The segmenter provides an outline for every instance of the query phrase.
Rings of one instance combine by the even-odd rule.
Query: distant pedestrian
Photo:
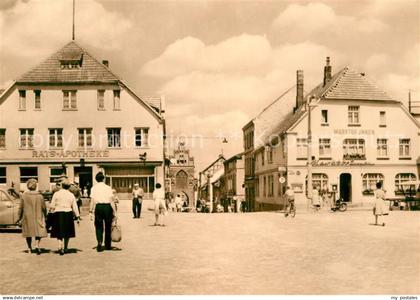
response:
[[[141,187],[140,188],[138,183],[136,183],[135,185],[134,183],[134,188],[132,192],[132,204],[133,218],[140,218],[144,193],[143,189]]]
[[[35,238],[36,243],[35,248],[37,255],[41,254],[40,246],[40,242],[42,237],[47,237],[46,222],[46,216],[47,212],[45,202],[42,195],[36,190],[37,186],[37,179],[32,178],[27,181],[27,187],[28,191],[24,192],[19,206],[18,215],[19,220],[22,224],[22,234],[26,239],[28,249],[28,253],[32,253],[32,238]]]
[[[289,214],[290,210],[294,204],[295,198],[295,194],[293,189],[289,186],[287,186],[285,194],[286,198],[285,216],[286,215],[287,217]]]
[[[319,210],[321,206],[319,192],[318,187],[314,187],[312,194],[312,204],[316,210]]]
[[[179,194],[177,194],[175,198],[175,202],[176,210],[177,212],[181,212],[182,206],[183,201],[181,195]]]
[[[119,199],[118,195],[115,189],[112,189],[113,196],[113,200],[115,207],[116,212],[118,208]]]
[[[154,226],[165,226],[163,218],[167,213],[165,202],[165,192],[160,183],[157,183],[155,189],[153,193],[154,206],[155,220]]]
[[[102,172],[98,172],[95,177],[95,178],[98,183],[92,187],[90,197],[91,195],[90,212],[91,220],[95,219],[94,220],[95,228],[96,232],[97,246],[97,252],[103,252],[102,244],[104,239],[105,246],[105,250],[111,250],[111,228],[114,217],[116,217],[116,211],[114,202],[114,198],[111,187],[107,185],[103,182],[105,178],[104,174]]]
[[[379,225],[385,226],[385,223],[379,224],[378,224],[378,220],[379,216],[387,215],[385,205],[385,200],[386,194],[384,190],[382,189],[382,185],[381,181],[376,183],[376,188],[377,188],[374,193],[375,197],[375,202],[373,210],[373,212],[375,216],[375,225]]]
[[[70,185],[69,191],[75,196],[77,205],[78,207],[79,213],[81,213],[82,201],[81,196],[82,198],[82,195],[81,190],[77,181],[72,182]]]
[[[66,178],[61,181],[61,189],[54,194],[51,201],[50,212],[54,213],[52,228],[50,237],[57,238],[58,244],[58,251],[60,255],[64,255],[65,252],[67,252],[68,248],[69,239],[75,237],[74,217],[76,217],[77,222],[79,223],[80,217],[79,211],[77,205],[75,196],[69,191],[70,183]]]

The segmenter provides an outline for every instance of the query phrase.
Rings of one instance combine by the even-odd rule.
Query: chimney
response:
[[[109,67],[109,61],[107,60],[102,60],[102,64],[106,66],[107,67]]]
[[[296,81],[297,79],[296,86],[296,105],[294,111],[295,111],[301,106],[304,104],[305,104],[304,97],[304,77],[303,70],[297,70],[296,73]]]
[[[332,67],[330,65],[330,57],[326,57],[326,64],[324,68],[324,86],[331,80],[332,74],[331,76],[332,71]]]

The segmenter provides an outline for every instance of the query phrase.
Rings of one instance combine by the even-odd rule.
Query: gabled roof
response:
[[[389,101],[398,102],[387,95],[384,91],[380,89],[370,81],[364,73],[360,73],[348,67],[344,67],[343,69],[336,73],[326,85],[322,83],[310,92],[309,95],[322,99],[351,100],[383,101]]]
[[[15,81],[19,84],[58,83],[118,83],[120,80],[108,67],[98,61],[84,49],[74,41],[71,41],[58,51],[28,72],[24,74]],[[80,61],[82,66],[79,68],[66,69],[61,67],[62,61]]]

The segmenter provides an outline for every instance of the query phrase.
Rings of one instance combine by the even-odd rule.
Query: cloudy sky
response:
[[[242,150],[241,128],[266,105],[295,83],[295,70],[303,69],[305,73],[305,91],[309,90],[322,80],[322,73],[326,55],[331,57],[334,72],[347,65],[367,74],[380,87],[393,97],[407,103],[408,89],[416,90],[415,95],[419,94],[420,0],[326,1],[192,1],[76,0],[76,40],[97,58],[110,60],[110,67],[141,95],[166,95],[168,131],[173,136],[199,134],[205,137],[204,148],[193,148],[199,170],[212,160],[222,151],[227,157]],[[0,86],[5,85],[67,43],[71,38],[72,0],[33,0],[27,1],[1,0],[0,8]],[[220,142],[224,134],[228,140],[227,144]]]

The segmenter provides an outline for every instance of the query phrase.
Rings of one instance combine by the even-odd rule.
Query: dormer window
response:
[[[66,70],[75,69],[79,69],[82,65],[83,57],[83,53],[79,52],[69,52],[63,54],[60,60],[61,68],[61,69]]]
[[[61,69],[79,69],[81,66],[81,62],[79,61],[71,61],[69,62],[65,61],[61,61]]]

